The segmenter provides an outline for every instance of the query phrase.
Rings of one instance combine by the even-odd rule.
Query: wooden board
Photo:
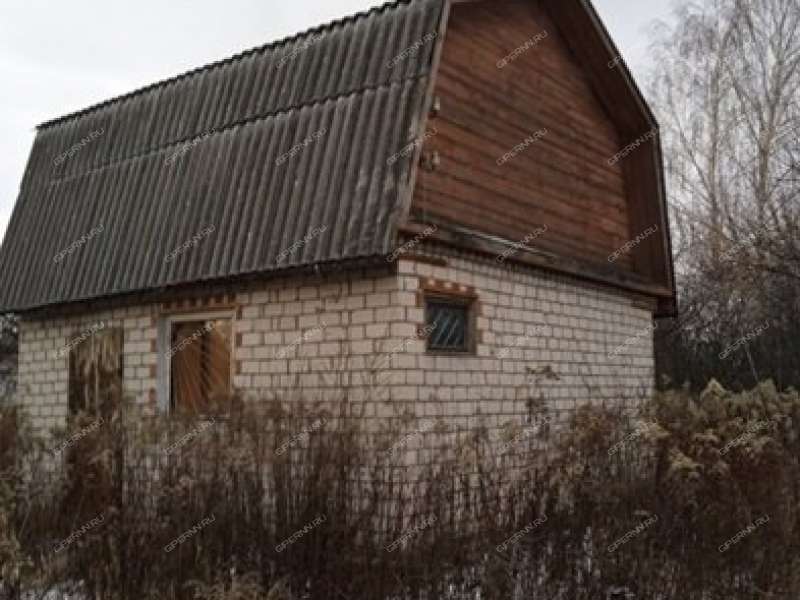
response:
[[[441,110],[429,119],[423,153],[437,152],[441,162],[434,172],[420,169],[411,209],[412,219],[425,220],[426,214],[517,242],[545,225],[548,231],[536,239],[534,245],[563,256],[608,265],[608,257],[630,239],[631,231],[626,176],[622,164],[608,161],[625,145],[610,115],[596,96],[592,84],[545,8],[535,1],[457,3],[451,12],[435,89]],[[616,263],[619,268],[634,271],[634,260],[630,254],[623,254]],[[530,136],[541,138],[524,144]],[[508,57],[501,69],[497,63]]]

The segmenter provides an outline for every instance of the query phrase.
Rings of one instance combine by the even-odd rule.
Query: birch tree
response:
[[[773,377],[785,384],[800,384],[798,349],[800,302],[800,106],[800,0],[707,0],[683,3],[676,11],[675,24],[658,26],[654,50],[655,66],[648,91],[659,117],[665,154],[677,273],[683,314],[676,327],[661,339],[660,357],[672,377],[692,379],[697,384],[710,375],[749,385],[754,377]],[[713,358],[740,339],[748,341],[727,360]],[[754,340],[749,334],[765,322],[771,325]]]

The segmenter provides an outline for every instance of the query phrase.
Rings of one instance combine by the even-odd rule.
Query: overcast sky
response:
[[[369,0],[295,0],[286,3],[273,0],[134,0],[118,3],[96,0],[72,0],[66,3],[49,0],[2,0],[0,7],[0,236],[4,233],[17,193],[37,124],[153,82],[331,20],[383,3]],[[648,28],[653,19],[668,19],[671,1],[663,0],[594,0],[596,7],[640,83],[648,67]]]

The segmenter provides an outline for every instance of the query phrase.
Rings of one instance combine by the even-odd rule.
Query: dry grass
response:
[[[514,598],[542,597],[596,600],[630,592],[636,598],[789,598],[798,594],[800,507],[800,397],[765,386],[736,396],[712,386],[701,398],[674,391],[649,404],[640,416],[649,426],[635,430],[621,415],[604,408],[582,408],[558,435],[542,430],[552,452],[528,454],[527,466],[510,482],[507,460],[484,429],[453,437],[439,427],[424,434],[430,466],[407,469],[403,453],[386,451],[415,428],[365,432],[345,401],[335,412],[297,406],[290,412],[278,404],[238,405],[232,414],[198,422],[187,417],[151,418],[122,403],[99,427],[95,418],[79,418],[60,438],[70,443],[56,463],[16,428],[19,418],[11,411],[0,419],[0,467],[5,468],[0,517],[1,598],[20,598],[22,589],[42,591],[70,585],[96,599],[138,598],[224,600]]]

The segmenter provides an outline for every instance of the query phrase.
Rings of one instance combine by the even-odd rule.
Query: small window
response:
[[[469,299],[442,297],[436,296],[425,298],[425,319],[427,338],[427,351],[432,352],[457,352],[466,353],[471,351],[473,346],[471,307],[471,303]]]
[[[122,364],[122,353],[123,335],[121,329],[105,329],[105,324],[101,323],[93,326],[82,332],[77,332],[59,352],[68,353],[69,361],[68,406],[71,415],[83,412],[102,417],[108,417],[116,404],[121,400],[123,371]]]
[[[169,405],[171,410],[201,415],[207,414],[227,399],[231,391],[232,349],[232,322],[230,318],[203,318],[169,320],[169,349],[165,352],[169,363]]]

